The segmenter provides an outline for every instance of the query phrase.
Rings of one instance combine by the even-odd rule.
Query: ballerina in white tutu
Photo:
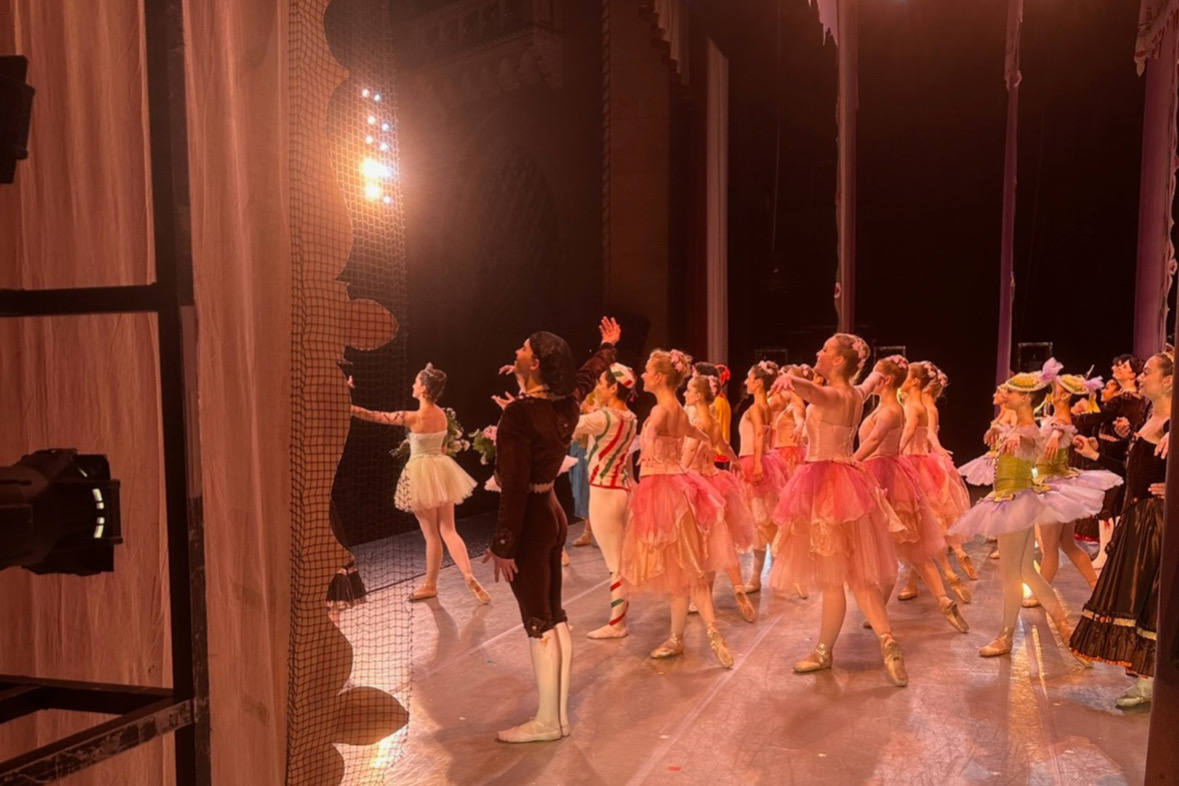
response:
[[[409,432],[410,456],[397,485],[395,503],[398,508],[414,514],[425,537],[427,570],[424,583],[410,595],[411,602],[437,597],[437,582],[442,563],[443,542],[462,573],[471,592],[481,604],[490,604],[490,596],[474,577],[467,549],[455,527],[454,506],[471,495],[477,483],[446,452],[448,425],[447,415],[436,403],[444,391],[447,377],[445,373],[428,364],[415,378],[412,395],[420,404],[416,411],[379,412],[352,405],[352,415],[365,421],[405,427]]]
[[[991,486],[994,482],[995,465],[998,454],[998,448],[1008,432],[1016,423],[1016,415],[1007,406],[1007,391],[1001,385],[995,389],[991,402],[997,407],[998,413],[984,436],[984,441],[989,448],[988,452],[958,467],[958,472],[968,484],[978,486]]]

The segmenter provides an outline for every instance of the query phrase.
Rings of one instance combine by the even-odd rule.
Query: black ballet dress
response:
[[[1163,500],[1149,493],[1149,485],[1165,481],[1166,461],[1155,456],[1155,444],[1139,437],[1131,443],[1125,463],[1125,499],[1120,521],[1107,548],[1107,561],[1070,641],[1071,649],[1086,658],[1123,666],[1133,675],[1153,676],[1156,653],[1163,516]],[[1102,457],[1101,463],[1104,467],[1110,460]]]

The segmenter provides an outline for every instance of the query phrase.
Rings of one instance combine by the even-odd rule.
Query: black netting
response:
[[[405,235],[399,166],[397,105],[390,20],[381,0],[304,0],[290,4],[290,146],[292,263],[294,268],[292,400],[292,632],[288,735],[289,779],[292,784],[383,783],[405,740],[412,630],[404,601],[417,565],[409,548],[378,548],[380,559],[356,560],[376,543],[395,543],[399,534],[416,531],[415,520],[393,507],[398,467],[390,452],[404,438],[402,430],[349,419],[350,396],[358,405],[379,410],[403,409],[411,404],[406,348],[408,298],[405,270]]]

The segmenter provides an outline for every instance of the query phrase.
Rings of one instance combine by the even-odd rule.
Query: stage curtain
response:
[[[186,5],[192,221],[200,343],[199,381],[213,719],[214,783],[282,784],[285,772],[290,608],[291,267],[287,221],[287,3],[271,0],[245,3],[193,2]],[[124,538],[113,574],[86,578],[38,577],[16,568],[0,572],[0,672],[164,686],[170,681],[155,319],[135,315],[0,320],[0,393],[5,421],[0,431],[0,461],[11,464],[24,452],[49,445],[106,453],[122,485]],[[142,21],[138,0],[12,1],[0,5],[0,52],[24,54],[30,58],[29,80],[36,88],[28,161],[19,164],[16,185],[0,186],[0,287],[48,287],[145,283],[151,279],[152,242]],[[160,784],[172,782],[171,741],[166,737],[70,777],[66,784]],[[100,719],[45,713],[0,726],[0,759]]]

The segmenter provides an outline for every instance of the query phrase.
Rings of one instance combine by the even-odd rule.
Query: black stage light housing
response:
[[[49,449],[23,456],[15,465],[0,468],[0,570],[18,565],[38,574],[58,573],[84,575],[114,571],[114,546],[122,542],[120,515],[120,481],[111,479],[108,460],[103,455],[80,455],[75,449]]]
[[[27,147],[34,89],[25,82],[28,62],[24,56],[0,56],[0,183],[14,183],[16,161],[27,159],[28,155]]]

